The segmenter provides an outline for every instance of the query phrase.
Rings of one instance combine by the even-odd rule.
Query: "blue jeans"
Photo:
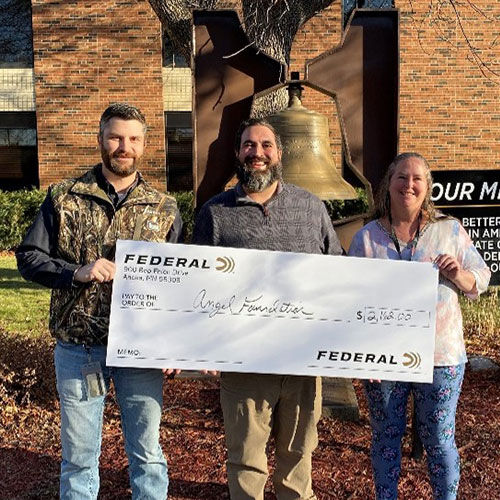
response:
[[[89,398],[87,394],[87,387],[82,375],[81,367],[90,361],[100,361],[107,389],[112,378],[121,412],[121,419],[126,451],[129,463],[129,474],[133,499],[164,500],[167,496],[168,482],[167,465],[159,443],[159,429],[162,407],[163,374],[161,370],[106,367],[106,346],[89,347],[89,355],[83,346],[58,342],[54,354],[58,393],[60,401],[62,458],[61,469],[60,494],[61,499],[78,500],[97,498],[99,487],[99,472],[98,468],[101,445],[102,424],[105,396]]]
[[[432,384],[383,381],[379,383],[364,382],[370,410],[372,433],[372,460],[377,500],[397,500],[397,489],[401,466],[401,440],[406,428],[406,410],[409,393],[413,392],[418,431],[427,455],[428,470],[435,500],[455,500],[457,496],[460,471],[460,460],[455,441],[455,415],[464,374],[464,365],[435,367]]]

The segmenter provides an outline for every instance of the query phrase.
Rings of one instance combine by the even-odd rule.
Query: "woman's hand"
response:
[[[473,293],[476,288],[475,278],[473,274],[469,271],[464,270],[459,262],[455,257],[448,254],[440,254],[434,259],[434,263],[438,268],[441,274],[447,279],[451,281],[461,290],[467,293]]]

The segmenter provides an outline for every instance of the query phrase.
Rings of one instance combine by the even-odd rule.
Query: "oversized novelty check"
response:
[[[118,241],[116,253],[117,272],[114,280],[107,362],[111,366],[202,369],[222,371],[331,376],[427,382],[432,380],[438,271],[429,263],[395,261],[190,245]]]

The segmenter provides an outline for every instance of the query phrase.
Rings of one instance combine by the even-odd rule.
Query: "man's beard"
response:
[[[143,157],[137,157],[128,155],[120,154],[112,154],[108,153],[105,149],[101,148],[101,156],[103,164],[108,170],[112,172],[116,175],[120,177],[126,177],[136,172],[140,165]],[[122,163],[117,159],[121,157],[130,158],[133,160],[131,163]]]
[[[279,161],[273,164],[268,164],[265,170],[257,170],[251,166],[251,163],[256,157],[246,157],[244,163],[239,163],[236,173],[239,180],[246,189],[250,192],[258,193],[263,191],[276,181],[282,179],[282,165]],[[261,158],[257,158],[260,161],[266,161]]]

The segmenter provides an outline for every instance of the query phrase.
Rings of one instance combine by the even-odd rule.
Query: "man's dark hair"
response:
[[[127,103],[121,102],[113,103],[105,110],[101,116],[99,126],[99,135],[102,136],[104,129],[109,121],[113,118],[117,118],[125,120],[138,120],[143,126],[143,132],[146,133],[147,127],[145,118],[142,112],[136,107]]]
[[[264,118],[251,118],[241,122],[236,133],[234,147],[236,152],[240,151],[241,142],[241,138],[244,132],[248,127],[260,125],[269,128],[273,132],[275,139],[276,144],[278,149],[282,151],[282,145],[281,138],[279,134],[273,126]]]

